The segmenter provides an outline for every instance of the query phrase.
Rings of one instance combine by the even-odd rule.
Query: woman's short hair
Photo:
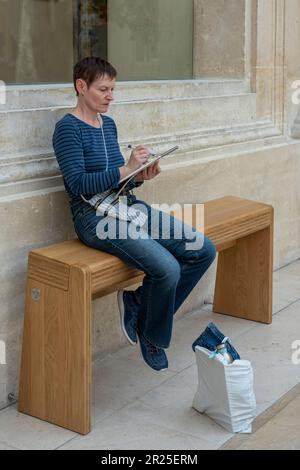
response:
[[[95,57],[91,56],[82,59],[74,65],[73,76],[74,88],[78,97],[79,94],[76,88],[76,79],[83,79],[86,83],[88,88],[96,80],[106,75],[112,79],[113,79],[117,76],[117,72],[115,68],[107,61],[99,57]]]

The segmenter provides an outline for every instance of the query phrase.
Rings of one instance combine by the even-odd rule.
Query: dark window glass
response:
[[[47,83],[72,81],[72,65],[79,59],[89,55],[98,55],[108,60],[118,69],[118,80],[129,80],[184,79],[192,78],[193,36],[193,0],[0,0],[0,79],[8,83]]]

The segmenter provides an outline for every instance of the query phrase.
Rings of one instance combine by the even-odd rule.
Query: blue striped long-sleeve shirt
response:
[[[80,195],[86,196],[90,196],[111,188],[117,188],[120,180],[120,173],[119,168],[125,164],[118,142],[117,129],[113,119],[105,115],[101,115],[103,122],[102,128],[96,128],[83,121],[71,114],[66,114],[56,125],[53,137],[53,146],[58,163],[63,176],[64,184],[72,203],[81,198]],[[134,183],[130,186],[138,186],[138,183]]]

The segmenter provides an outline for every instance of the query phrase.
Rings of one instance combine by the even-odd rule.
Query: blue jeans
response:
[[[173,316],[215,259],[216,253],[215,247],[211,241],[201,233],[193,229],[193,238],[191,238],[191,227],[185,225],[180,221],[165,213],[151,207],[146,203],[133,197],[129,205],[142,204],[148,215],[148,221],[147,228],[143,227],[143,236],[135,239],[129,238],[123,239],[118,237],[119,229],[116,237],[100,239],[96,232],[98,221],[103,220],[103,216],[97,216],[95,210],[84,202],[72,208],[75,231],[82,242],[89,246],[112,254],[118,257],[130,266],[139,269],[145,273],[142,285],[135,292],[136,303],[139,307],[138,318],[138,329],[153,345],[163,348],[169,348],[172,332]],[[170,224],[169,237],[164,239],[162,226],[167,216]],[[124,230],[124,223],[128,228],[129,222],[117,221],[117,225]],[[192,241],[198,249],[188,249],[186,243]],[[187,238],[184,231],[187,227],[189,234]]]
[[[194,351],[197,345],[205,348],[211,351],[215,351],[217,345],[221,343],[225,336],[212,321],[194,342],[193,341],[192,347]],[[240,357],[238,353],[231,343],[227,341],[226,345],[228,352],[232,355],[233,360],[240,359]]]

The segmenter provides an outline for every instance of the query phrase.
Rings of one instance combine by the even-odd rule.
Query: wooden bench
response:
[[[91,299],[111,293],[122,287],[134,284],[142,280],[143,272],[127,266],[115,256],[87,247],[78,240],[71,240],[31,251],[29,255],[19,397],[19,411],[39,418],[82,434],[87,434],[91,428],[91,383],[92,379],[91,328]],[[273,208],[269,205],[229,196],[205,203],[205,233],[215,244],[219,253],[213,307],[214,312],[266,323],[270,323],[272,318]]]

